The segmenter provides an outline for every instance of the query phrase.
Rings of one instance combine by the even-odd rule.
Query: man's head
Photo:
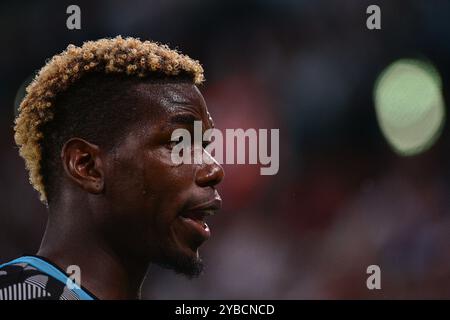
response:
[[[197,62],[166,47],[130,38],[118,38],[85,43],[81,48],[71,46],[62,54],[54,57],[42,70],[27,90],[16,124],[16,141],[30,171],[30,181],[41,194],[41,199],[48,203],[50,210],[74,204],[88,211],[91,227],[113,249],[135,258],[161,264],[189,275],[195,275],[202,271],[197,249],[209,236],[209,229],[203,222],[204,215],[220,206],[220,199],[214,186],[223,179],[223,171],[219,164],[174,164],[171,160],[171,150],[174,144],[170,136],[175,129],[182,128],[193,131],[194,120],[202,121],[204,131],[214,126],[204,100],[196,85],[203,81],[203,70]]]

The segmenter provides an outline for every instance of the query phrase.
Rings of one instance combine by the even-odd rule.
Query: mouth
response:
[[[210,238],[211,234],[211,230],[206,222],[206,218],[214,215],[221,207],[221,201],[220,197],[216,197],[210,200],[193,206],[183,211],[180,215],[181,220],[196,234],[201,238],[202,242]]]

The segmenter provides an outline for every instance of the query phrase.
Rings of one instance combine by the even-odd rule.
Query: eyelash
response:
[[[168,142],[168,146],[169,146],[171,150],[173,147],[181,142],[182,142],[182,137],[178,137],[176,140],[172,140]],[[204,148],[205,148],[212,143],[210,142],[212,141],[203,141],[202,146]]]
[[[176,145],[182,141],[182,137],[178,137],[176,140],[172,140],[168,141],[167,146],[168,144],[170,150],[171,149]]]
[[[203,147],[204,148],[205,148],[212,143],[210,142],[212,141],[204,141],[202,145]]]

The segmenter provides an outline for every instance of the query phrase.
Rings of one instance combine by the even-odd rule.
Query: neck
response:
[[[50,214],[43,240],[37,255],[47,258],[63,270],[67,270],[68,266],[75,265],[79,267],[81,272],[80,284],[100,299],[140,299],[140,288],[146,274],[148,264],[133,258],[126,254],[120,254],[109,245],[106,240],[98,236],[98,233],[82,218],[86,218],[86,213],[73,212],[69,215],[64,215],[60,210],[57,215]],[[77,217],[76,222],[71,221],[70,217]]]

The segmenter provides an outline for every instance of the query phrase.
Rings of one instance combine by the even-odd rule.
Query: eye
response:
[[[202,143],[203,148],[205,148],[213,142],[211,141],[203,141],[203,145]]]
[[[209,135],[204,135],[203,138],[202,143],[202,147],[205,148],[211,144],[214,140],[214,137],[213,136],[208,134]]]
[[[180,137],[175,137],[170,140],[167,144],[170,149],[174,148],[176,145],[183,141],[183,140],[182,136],[178,136]]]

